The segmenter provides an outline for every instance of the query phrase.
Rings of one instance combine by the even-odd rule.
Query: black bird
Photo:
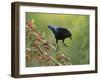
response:
[[[68,29],[60,27],[52,26],[53,25],[48,25],[48,28],[51,29],[56,39],[56,43],[58,48],[58,40],[62,40],[63,44],[66,46],[67,46],[64,42],[65,39],[68,38],[72,39],[72,35],[70,31]]]

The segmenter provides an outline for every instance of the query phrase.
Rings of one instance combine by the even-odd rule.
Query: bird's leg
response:
[[[58,40],[56,39],[57,48],[56,51],[59,49],[58,44]]]
[[[64,38],[62,41],[65,47],[66,46],[67,48],[67,46],[64,42]]]

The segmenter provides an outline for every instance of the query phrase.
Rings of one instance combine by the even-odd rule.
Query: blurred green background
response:
[[[32,20],[34,20],[34,24],[36,25],[37,30],[43,33],[45,33],[45,40],[48,40],[51,44],[55,43],[55,39],[53,34],[51,30],[46,26],[51,25],[52,25],[66,28],[71,31],[72,35],[72,40],[68,39],[65,39],[65,43],[69,46],[68,47],[64,47],[62,44],[62,41],[59,41],[59,46],[63,52],[71,58],[71,61],[72,65],[87,64],[89,64],[89,17],[88,15],[84,15],[68,14],[58,14],[44,13],[40,13],[26,12],[26,22]],[[29,48],[32,46],[28,45],[29,43],[29,41],[26,41],[26,47]],[[53,52],[54,55],[57,54]]]

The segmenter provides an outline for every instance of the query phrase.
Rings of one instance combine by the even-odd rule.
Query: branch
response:
[[[51,59],[57,64],[60,66],[63,65],[55,59],[46,52],[39,47],[37,45],[37,47],[40,51]],[[31,51],[31,49],[30,48],[26,48],[26,50]]]
[[[37,33],[38,32],[36,32],[31,28],[29,28],[26,24],[26,28],[28,28],[40,41],[44,43],[47,43],[49,47],[50,46],[52,49],[56,50],[56,48],[50,44],[45,40],[40,37]],[[43,50],[37,45],[37,47],[40,51],[46,55],[56,63],[59,65],[63,65],[55,59],[46,52]],[[64,57],[66,55],[60,52],[62,51],[57,51],[62,54],[63,54]],[[29,50],[29,48],[26,49]]]
[[[59,65],[63,65],[55,59],[46,52],[39,47],[38,48],[39,50],[50,58],[56,63]]]
[[[29,28],[26,24],[26,28],[28,28],[36,37],[44,43],[47,43],[47,41],[42,39],[32,28]],[[48,42],[48,47],[49,45],[52,49],[56,50],[56,48],[50,44]],[[58,51],[59,54],[61,51]],[[63,52],[62,54],[64,55]]]
[[[46,41],[42,39],[41,40],[41,36],[40,38],[39,35],[37,33],[27,26],[25,27],[28,28],[36,37],[44,43],[48,42]],[[55,50],[57,49],[55,47],[48,43],[49,46]]]

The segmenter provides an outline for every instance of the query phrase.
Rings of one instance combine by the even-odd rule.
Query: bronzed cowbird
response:
[[[68,29],[56,26],[48,25],[48,28],[51,29],[54,35],[56,40],[56,44],[58,45],[58,40],[62,40],[63,44],[66,46],[67,46],[64,42],[65,39],[68,38],[72,39],[72,35],[70,31]]]

